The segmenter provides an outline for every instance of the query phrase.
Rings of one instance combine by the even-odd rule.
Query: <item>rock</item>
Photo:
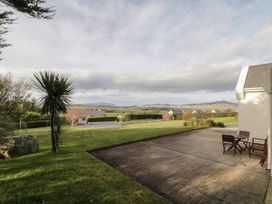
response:
[[[4,159],[11,158],[27,154],[33,153],[38,151],[38,141],[36,137],[32,135],[20,135],[18,136],[0,137],[0,159]]]

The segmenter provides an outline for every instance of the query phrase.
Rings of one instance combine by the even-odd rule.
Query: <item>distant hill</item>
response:
[[[72,105],[79,106],[93,106],[91,107],[100,106],[115,106],[115,104],[100,102],[96,103],[90,103],[78,104],[74,104]]]
[[[149,104],[143,105],[140,107],[147,108],[160,108],[177,109],[198,109],[207,110],[211,110],[215,109],[223,111],[227,109],[230,109],[234,111],[237,109],[237,104],[232,102],[226,101],[217,101],[213,102],[202,103],[190,104],[182,104],[184,105],[178,104]]]
[[[224,105],[237,106],[237,103],[229,102],[230,101],[226,101],[222,100],[224,101],[218,101],[205,103],[201,103],[189,104],[185,104],[182,106],[187,106],[202,105],[218,105],[219,104]]]
[[[131,112],[146,111],[144,112],[153,111],[165,111],[174,110],[178,111],[182,109],[199,110],[211,111],[214,110],[224,111],[229,110],[236,111],[237,109],[237,104],[232,102],[226,101],[217,101],[213,102],[202,103],[190,104],[148,104],[137,106],[138,105],[124,106],[118,106],[114,104],[100,102],[102,103],[91,103],[79,104],[75,104],[72,106],[77,106],[82,108],[85,109],[99,109],[107,111],[116,111],[127,112]]]

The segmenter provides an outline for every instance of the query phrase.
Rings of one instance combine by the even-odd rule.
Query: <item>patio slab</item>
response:
[[[221,134],[226,131],[233,132],[233,129],[204,129],[195,131],[177,134],[171,136],[158,138],[119,146],[96,151],[93,154],[132,178],[161,195],[173,203],[263,203],[268,185],[268,172],[258,164],[260,157],[255,157],[249,158],[247,153],[239,154],[233,157],[231,152],[223,155],[222,151]]]

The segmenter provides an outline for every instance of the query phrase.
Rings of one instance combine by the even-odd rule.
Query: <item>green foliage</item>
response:
[[[132,120],[136,120],[151,119],[162,119],[162,115],[160,114],[127,114],[124,116],[124,120],[127,121]]]
[[[14,130],[18,129],[18,123],[15,122],[11,119],[13,118],[7,117],[1,117],[0,120],[0,127],[1,131],[0,132],[0,136],[6,136],[11,134],[15,131]]]
[[[40,90],[43,94],[40,99],[42,103],[42,110],[41,110],[43,114],[50,114],[51,138],[52,148],[52,152],[57,152],[59,146],[59,136],[60,132],[57,131],[57,127],[61,125],[59,117],[59,113],[66,113],[71,100],[71,96],[73,88],[71,83],[67,77],[58,74],[53,72],[45,71],[46,72],[41,72],[34,74],[34,78],[33,82],[34,86],[37,90]]]
[[[205,126],[212,127],[223,127],[221,128],[225,127],[225,124],[222,122],[215,122],[214,120],[210,119],[209,120],[205,120],[204,123]]]
[[[8,131],[5,129],[1,127],[0,128],[0,137],[4,137],[8,135]]]
[[[27,112],[26,113],[25,118],[28,119],[37,119],[41,118],[41,114],[37,112],[33,112],[29,111]]]
[[[39,121],[46,120],[50,120],[50,116],[46,114],[42,114],[38,112],[26,112],[26,114],[24,120],[24,121],[28,122],[29,121]]]
[[[100,122],[113,121],[117,121],[117,117],[90,117],[92,118],[88,118],[87,121],[88,122]]]
[[[39,120],[35,121],[28,121],[24,123],[26,128],[32,128],[45,127],[50,126],[50,120]]]
[[[27,134],[33,134],[37,136],[39,143],[40,150],[38,153],[27,155],[10,160],[0,161],[0,179],[1,183],[0,188],[0,203],[26,203],[30,204],[39,203],[65,203],[69,204],[76,203],[153,203],[160,204],[168,202],[144,186],[139,184],[109,165],[87,153],[86,150],[143,139],[171,133],[180,132],[191,128],[173,127],[167,128],[119,128],[99,129],[73,128],[67,133],[63,139],[63,150],[58,154],[52,155],[50,145],[50,139],[48,135],[50,132],[49,128],[41,128],[28,130]]]
[[[174,114],[173,117],[174,115],[174,120],[182,120],[183,118],[183,114]]]
[[[33,81],[34,87],[38,90],[45,94],[41,97],[42,105],[42,113],[46,114],[49,113],[66,113],[67,111],[68,105],[70,104],[71,100],[71,96],[73,88],[71,83],[67,77],[63,76],[53,72],[45,71],[46,72],[41,72],[34,74],[34,80]]]
[[[204,123],[205,126],[211,127],[215,127],[216,126],[216,122],[215,124],[214,120],[210,119],[208,121],[207,119]]]
[[[53,18],[55,12],[52,8],[44,6],[45,0],[0,0],[1,5],[0,18],[0,48],[3,48],[11,45],[3,38],[3,34],[6,34],[8,31],[7,25],[12,24],[15,20],[16,19],[12,17],[13,13],[13,10],[15,10],[33,18],[40,18],[49,19]],[[0,51],[1,55],[2,51]]]
[[[225,126],[226,125],[222,122],[217,122],[215,126],[218,127],[224,128]]]
[[[57,117],[55,121],[56,123],[55,127],[54,128],[54,133],[56,141],[57,149],[60,149],[60,146],[62,145],[62,141],[65,131],[66,133],[68,129],[63,127],[64,122],[65,124],[65,119],[63,118]]]
[[[212,119],[216,122],[223,122],[225,124],[237,124],[238,121],[237,117],[223,117],[221,118],[214,118]]]
[[[43,7],[42,4],[45,3],[45,0],[19,0],[21,1],[15,0],[0,0],[1,3],[20,12],[28,15],[35,18],[42,18],[49,19],[53,17],[54,15],[54,10],[51,8],[47,7]]]
[[[16,81],[13,78],[11,74],[0,74],[0,116],[3,117],[9,117],[13,119],[15,121],[21,121],[26,111],[30,109],[31,103],[30,101],[29,86],[28,82],[24,80],[20,80]]]

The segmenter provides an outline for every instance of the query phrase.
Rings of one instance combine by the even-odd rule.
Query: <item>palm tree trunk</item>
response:
[[[55,118],[55,114],[53,110],[51,113],[51,138],[52,152],[55,153],[57,152],[56,143],[55,132],[54,128]]]

